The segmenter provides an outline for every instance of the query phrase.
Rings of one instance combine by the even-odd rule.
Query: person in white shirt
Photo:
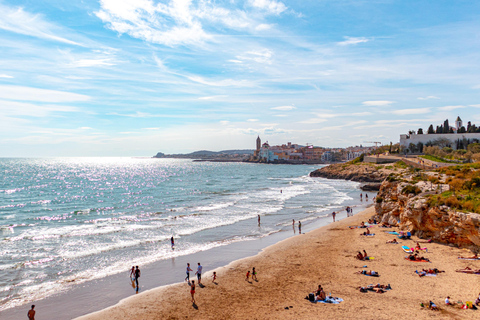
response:
[[[203,267],[202,267],[200,263],[198,263],[198,265],[196,273],[199,285],[200,285],[201,281],[201,275]]]
[[[185,281],[189,282],[190,281],[189,276],[190,278],[190,271],[194,271],[190,268],[190,264],[188,263],[187,262],[186,272],[186,276]]]

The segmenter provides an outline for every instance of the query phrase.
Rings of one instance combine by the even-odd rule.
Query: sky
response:
[[[20,0],[10,1],[0,0],[0,157],[85,156],[152,156],[158,152],[183,153],[201,150],[254,149],[257,136],[273,145],[288,142],[326,147],[347,147],[377,141],[387,144],[399,142],[399,134],[442,123],[447,118],[452,124],[456,117],[480,125],[480,1],[408,0],[304,0],[300,1],[258,0],[161,0]]]

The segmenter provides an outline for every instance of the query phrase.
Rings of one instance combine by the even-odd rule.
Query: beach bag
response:
[[[312,302],[315,301],[315,295],[313,293],[309,293],[308,298],[308,300]]]

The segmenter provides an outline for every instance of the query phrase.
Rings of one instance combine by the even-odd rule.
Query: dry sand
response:
[[[373,227],[374,237],[359,236],[365,229],[348,229],[349,225],[358,225],[361,221],[365,221],[375,212],[372,207],[354,216],[307,233],[287,239],[267,248],[256,256],[236,261],[225,267],[217,269],[217,285],[211,282],[212,270],[203,275],[205,287],[196,289],[196,307],[192,305],[188,284],[182,283],[150,290],[124,300],[110,308],[77,319],[81,320],[123,319],[310,319],[318,317],[336,319],[392,319],[396,318],[413,319],[480,319],[480,310],[466,310],[444,305],[444,300],[448,294],[453,301],[474,301],[480,291],[480,275],[458,274],[454,270],[468,266],[480,268],[480,261],[467,261],[456,259],[460,255],[469,255],[468,251],[440,244],[424,244],[429,250],[424,256],[428,257],[433,263],[416,263],[405,260],[401,245],[414,246],[415,242],[411,240],[399,240],[403,244],[385,244],[396,236],[385,233],[383,228]],[[312,303],[304,299],[307,294],[314,291],[319,284],[334,296],[344,298],[339,305]],[[375,283],[390,284],[394,290],[381,294],[370,292],[361,294],[357,287]],[[418,268],[436,268],[447,271],[434,277],[420,277],[413,272]],[[364,249],[376,259],[367,262],[355,260],[356,252]],[[376,270],[381,276],[377,278],[354,274],[368,264],[367,270]],[[254,266],[258,273],[258,281],[245,282],[245,273]],[[434,301],[440,308],[439,312],[420,307],[420,302]]]

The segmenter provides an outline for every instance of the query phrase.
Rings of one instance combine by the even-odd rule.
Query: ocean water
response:
[[[4,159],[0,160],[0,311],[56,294],[85,282],[125,271],[132,265],[140,265],[190,254],[241,241],[247,241],[292,229],[292,219],[301,220],[303,226],[327,217],[332,211],[342,209],[359,196],[358,183],[307,177],[309,173],[319,167],[306,165],[271,165],[244,163],[214,163],[175,159],[119,158],[80,158]],[[175,238],[175,251],[170,246],[170,236]],[[256,223],[258,214],[261,218],[261,226]]]

